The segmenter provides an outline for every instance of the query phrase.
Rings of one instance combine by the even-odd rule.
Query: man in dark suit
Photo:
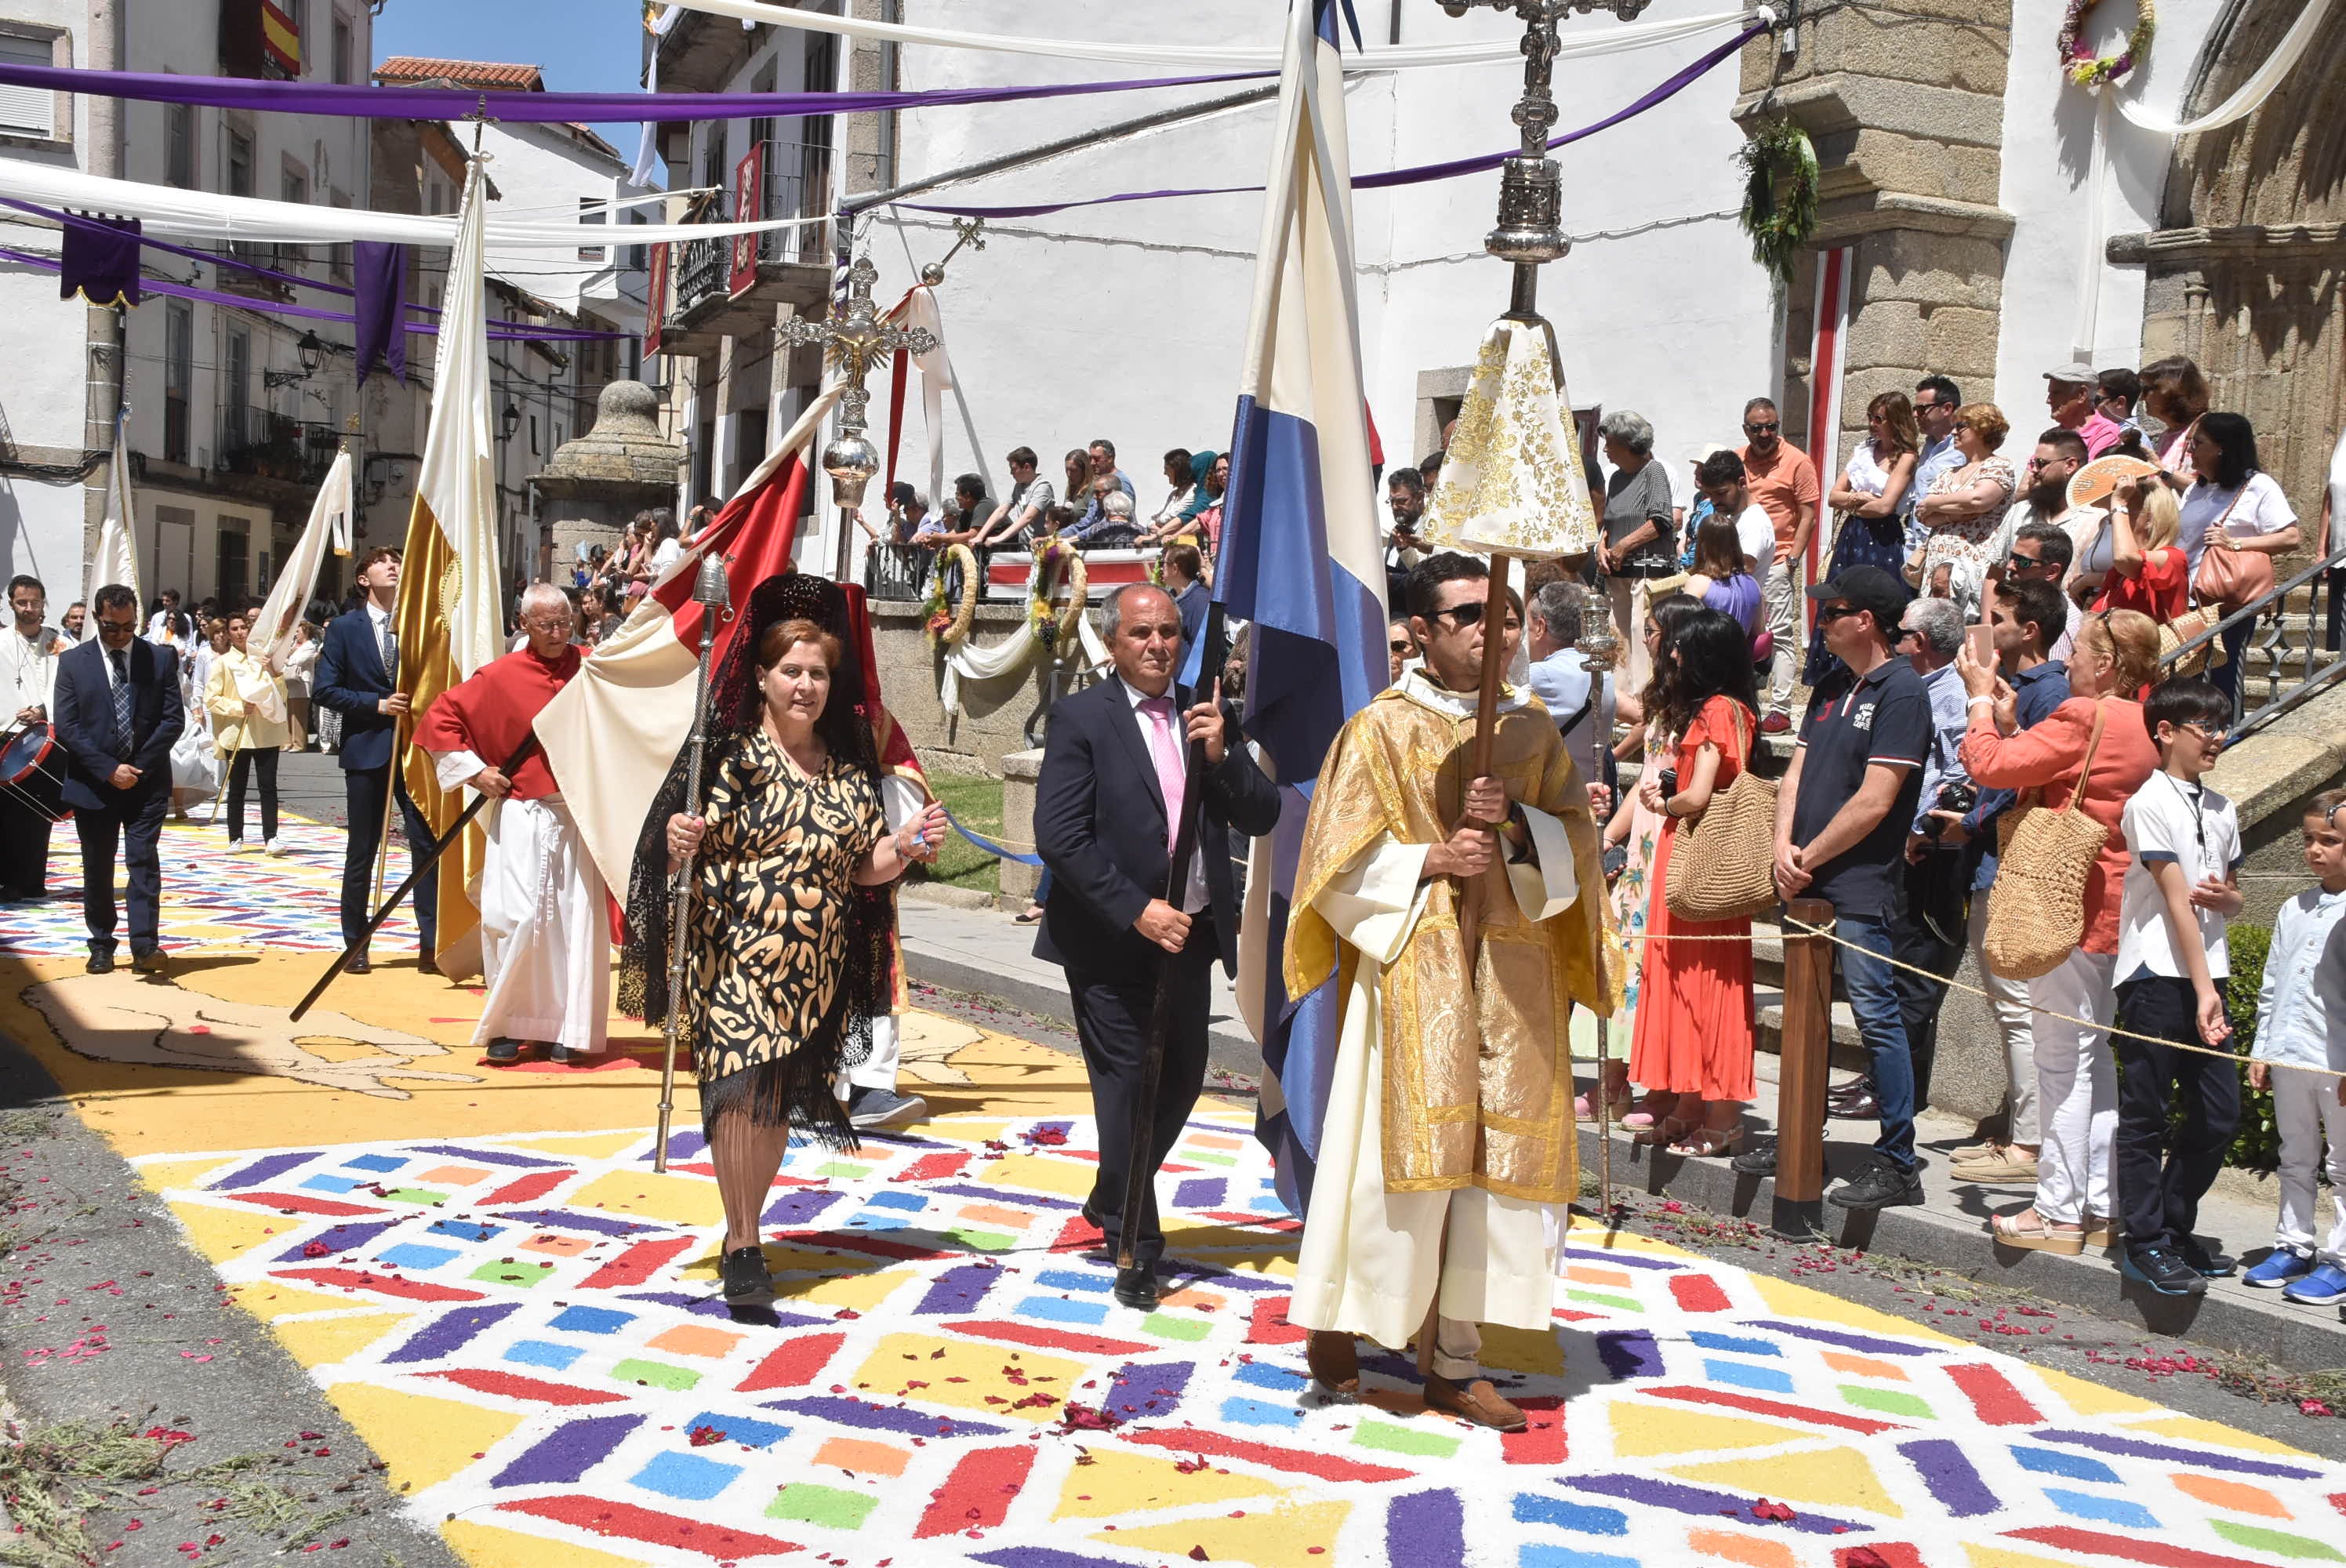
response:
[[[345,716],[338,759],[345,776],[347,843],[340,912],[342,932],[346,947],[363,940],[372,912],[372,880],[390,791],[395,789],[411,852],[420,857],[434,843],[434,834],[403,783],[394,782],[393,764],[399,723],[410,711],[410,698],[398,689],[399,652],[393,616],[399,587],[401,555],[397,549],[378,548],[367,554],[357,575],[362,604],[328,625],[314,669],[311,699]],[[426,973],[435,971],[437,870],[427,870],[417,881],[413,893],[420,939],[419,968]],[[350,973],[368,972],[369,961],[362,952],[348,965]]]
[[[1085,1213],[1117,1251],[1131,1160],[1145,1159],[1152,1177],[1148,1211],[1137,1219],[1134,1268],[1117,1275],[1117,1301],[1144,1308],[1157,1302],[1156,1267],[1164,1251],[1152,1180],[1194,1106],[1204,1079],[1211,962],[1235,972],[1238,930],[1230,857],[1216,850],[1236,831],[1257,836],[1271,831],[1279,817],[1278,791],[1246,751],[1222,707],[1211,698],[1176,713],[1189,696],[1172,686],[1183,643],[1181,616],[1164,590],[1142,583],[1119,588],[1107,599],[1102,617],[1117,675],[1056,704],[1051,712],[1035,809],[1035,844],[1055,878],[1035,952],[1066,969],[1078,1035],[1092,1088],[1100,1147],[1098,1175]],[[1172,965],[1174,1007],[1147,1150],[1130,1147],[1159,970]],[[1188,779],[1184,736],[1204,745],[1197,841],[1186,888],[1167,898],[1172,840]]]
[[[52,708],[56,737],[68,757],[63,802],[74,810],[83,853],[83,901],[89,942],[88,972],[104,973],[115,969],[117,911],[113,878],[117,843],[127,839],[129,939],[134,970],[145,974],[162,972],[158,915],[160,881],[158,842],[171,792],[170,753],[185,722],[176,650],[139,638],[140,609],[134,590],[119,584],[101,587],[94,601],[97,636],[58,657]]]

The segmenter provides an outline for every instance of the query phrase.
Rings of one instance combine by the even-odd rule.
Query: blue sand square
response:
[[[706,1501],[717,1497],[741,1473],[741,1466],[713,1461],[693,1454],[666,1453],[658,1455],[632,1478],[633,1483],[668,1497],[689,1501]]]
[[[1278,1404],[1246,1399],[1232,1398],[1225,1400],[1221,1408],[1223,1420],[1255,1426],[1293,1427],[1300,1423],[1302,1411],[1293,1404]]]
[[[1298,1390],[1305,1387],[1309,1380],[1307,1376],[1272,1363],[1255,1361],[1239,1366],[1234,1372],[1236,1380],[1261,1388],[1285,1392]]]
[[[1104,1274],[1093,1274],[1064,1269],[1046,1270],[1036,1277],[1035,1285],[1040,1288],[1058,1290],[1074,1290],[1106,1294],[1113,1288],[1112,1278]]]
[[[2059,1476],[2076,1481],[2114,1484],[2120,1479],[2111,1468],[2091,1457],[2059,1450],[2015,1445],[2012,1451],[2014,1457],[2024,1468],[2037,1473]]]
[[[460,1256],[456,1249],[427,1246],[417,1243],[400,1243],[386,1248],[377,1255],[377,1260],[385,1266],[412,1270],[426,1270],[436,1268]]]
[[[2045,1495],[2065,1512],[2073,1516],[2140,1530],[2157,1530],[2160,1526],[2156,1516],[2137,1504],[2124,1499],[2079,1492],[2059,1488],[2047,1488]]]
[[[1701,1330],[1690,1330],[1688,1339],[1697,1346],[1709,1349],[1754,1355],[1779,1356],[1782,1354],[1780,1348],[1768,1340]]]
[[[1775,1369],[1712,1359],[1705,1359],[1705,1374],[1709,1380],[1772,1392],[1788,1393],[1794,1392],[1794,1382],[1789,1375]]]
[[[565,1371],[585,1352],[580,1348],[539,1340],[522,1340],[510,1347],[503,1357],[505,1360]]]
[[[360,1156],[345,1162],[346,1167],[377,1173],[386,1173],[399,1169],[409,1162],[406,1157],[377,1154]]]
[[[681,1428],[688,1432],[706,1426],[724,1433],[722,1442],[760,1449],[770,1448],[790,1435],[790,1427],[743,1417],[705,1410],[695,1416]]]
[[[1585,1533],[1616,1536],[1627,1534],[1628,1517],[1620,1511],[1606,1507],[1586,1505],[1536,1493],[1517,1494],[1512,1507],[1517,1522],[1551,1525]]]
[[[1094,1300],[1078,1300],[1049,1296],[1030,1296],[1019,1304],[1018,1311],[1023,1316],[1048,1320],[1096,1326],[1104,1321],[1108,1310],[1108,1302]]]
[[[305,1189],[343,1195],[361,1186],[372,1185],[372,1178],[347,1176],[327,1173],[323,1173],[306,1178],[301,1185]]]
[[[571,1307],[560,1313],[548,1326],[554,1329],[599,1334],[614,1333],[634,1319],[634,1314],[605,1308],[587,1307]]]
[[[866,1201],[872,1206],[912,1211],[917,1211],[926,1207],[928,1198],[920,1193],[890,1191],[874,1195]]]
[[[1637,1560],[1611,1553],[1584,1552],[1569,1547],[1527,1543],[1519,1549],[1518,1568],[1641,1568]]]
[[[448,1219],[440,1219],[428,1227],[429,1233],[470,1242],[491,1240],[503,1232],[504,1227],[484,1222]]]

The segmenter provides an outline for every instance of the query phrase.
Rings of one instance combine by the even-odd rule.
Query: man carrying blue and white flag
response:
[[[1229,607],[1254,620],[1248,727],[1285,784],[1319,767],[1297,856],[1272,870],[1258,903],[1287,917],[1280,1009],[1266,1041],[1265,1130],[1306,1218],[1289,1320],[1311,1331],[1307,1358],[1316,1381],[1338,1394],[1358,1390],[1357,1334],[1395,1349],[1417,1340],[1427,1404],[1499,1430],[1521,1430],[1526,1418],[1478,1373],[1482,1322],[1546,1330],[1556,1288],[1553,1212],[1576,1196],[1577,1172],[1565,1016],[1567,1000],[1609,1012],[1597,833],[1586,792],[1553,724],[1527,693],[1502,693],[1488,776],[1469,778],[1484,638],[1520,636],[1520,611],[1486,626],[1485,565],[1454,552],[1430,557],[1412,573],[1409,610],[1426,666],[1364,704],[1360,697],[1384,684],[1382,581],[1359,387],[1332,4],[1297,0],[1225,534]],[[1471,949],[1459,917],[1472,900],[1484,935]],[[1329,718],[1349,715],[1323,754]]]

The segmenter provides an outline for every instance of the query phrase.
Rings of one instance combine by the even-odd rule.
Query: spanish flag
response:
[[[404,545],[395,623],[399,647],[399,689],[410,697],[412,716],[419,717],[444,691],[505,653],[484,272],[484,210],[487,198],[482,163],[474,161],[468,171],[451,260],[436,355],[434,392],[414,502]],[[483,863],[484,838],[477,821],[442,860],[438,885],[438,962],[444,972],[460,978],[478,972],[478,914],[473,894]],[[464,807],[462,789],[441,791],[431,756],[410,745],[401,759],[407,789],[438,835],[445,833]],[[401,738],[413,737],[412,718]]]

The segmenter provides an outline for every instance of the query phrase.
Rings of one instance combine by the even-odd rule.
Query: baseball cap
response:
[[[2098,372],[2083,361],[2073,361],[2044,372],[2044,380],[2089,386],[2097,383]]]
[[[1686,459],[1691,464],[1698,465],[1717,453],[1734,449],[1715,442],[1708,442],[1688,449]]]
[[[1872,612],[1877,626],[1885,630],[1895,627],[1912,595],[1902,582],[1884,569],[1869,565],[1859,565],[1843,570],[1837,577],[1807,588],[1807,597],[1819,602],[1842,600],[1855,609]]]

